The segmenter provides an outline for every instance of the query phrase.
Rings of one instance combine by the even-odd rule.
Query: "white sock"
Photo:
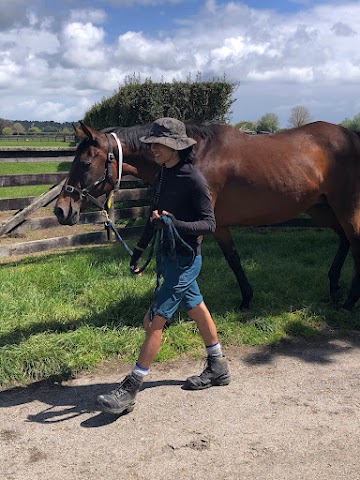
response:
[[[149,368],[146,368],[141,366],[137,363],[136,363],[133,368],[131,374],[133,375],[140,380],[144,379],[144,378],[149,372]]]
[[[206,350],[207,356],[212,357],[221,357],[223,356],[221,346],[219,342],[209,346],[206,346]]]

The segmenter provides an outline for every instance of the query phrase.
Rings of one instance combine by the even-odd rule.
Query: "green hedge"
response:
[[[113,96],[107,98],[96,104],[85,114],[84,122],[97,129],[113,126],[129,126],[149,123],[158,118],[169,116],[177,118],[183,121],[188,120],[199,121],[214,120],[224,122],[228,121],[229,109],[234,100],[232,95],[237,85],[224,81],[193,81],[167,83],[163,82],[157,83],[147,80],[142,83],[135,78],[126,81]]]

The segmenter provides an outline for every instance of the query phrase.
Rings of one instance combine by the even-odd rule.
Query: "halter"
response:
[[[118,177],[116,181],[113,180],[112,165],[113,161],[116,161],[111,140],[109,135],[105,134],[108,141],[108,150],[104,173],[102,177],[94,182],[86,188],[81,189],[68,184],[63,185],[63,191],[70,193],[78,193],[81,200],[85,198],[100,208],[104,211],[105,204],[108,202],[113,192],[119,189],[122,173],[123,157],[123,153],[120,140],[113,131],[111,134],[115,139],[118,147],[119,156],[118,161]],[[106,180],[107,177],[112,185],[112,189],[103,204],[89,192]]]

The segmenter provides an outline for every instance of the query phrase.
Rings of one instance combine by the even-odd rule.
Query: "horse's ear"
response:
[[[89,126],[85,125],[81,120],[80,123],[83,133],[89,138],[93,140],[95,140],[98,135],[98,132],[97,132]]]
[[[76,126],[74,125],[76,124],[72,124],[73,128],[75,132],[76,137],[81,138],[85,136],[85,135],[84,131]]]

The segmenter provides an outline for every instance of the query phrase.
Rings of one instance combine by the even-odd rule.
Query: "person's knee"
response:
[[[148,311],[144,318],[144,323],[143,321],[145,331],[147,336],[154,335],[152,334],[162,333],[162,331],[167,320],[165,318],[158,315],[154,315],[154,317],[151,322],[150,319],[150,314]]]
[[[187,310],[187,314],[191,319],[195,320],[198,318],[203,318],[203,317],[208,315],[209,313],[208,309],[203,301],[202,301],[197,304],[191,308]]]

